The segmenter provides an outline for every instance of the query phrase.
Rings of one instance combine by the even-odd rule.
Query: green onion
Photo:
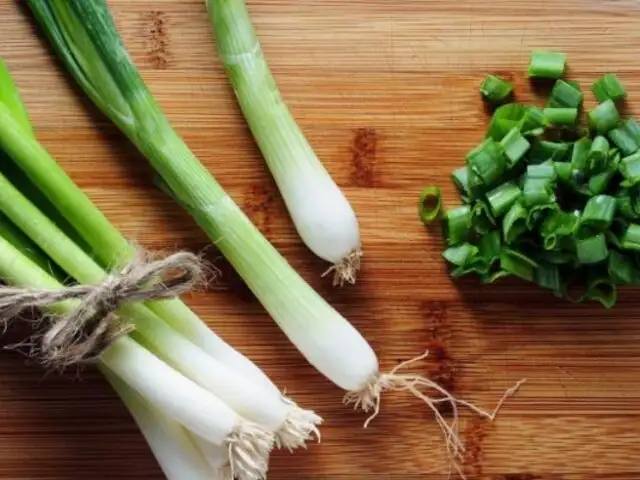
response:
[[[598,195],[589,199],[586,205],[579,222],[578,233],[579,237],[587,237],[599,233],[604,233],[611,225],[613,221],[616,208],[616,198],[606,195]]]
[[[530,64],[528,69],[528,73],[530,77],[557,79],[563,75],[565,69],[566,55],[562,53],[543,51],[534,51],[531,56]]]
[[[441,195],[440,189],[434,186],[430,186],[423,189],[420,195],[419,212],[420,217],[425,225],[429,225],[439,216],[442,208]]]
[[[361,245],[358,222],[351,205],[318,158],[287,107],[269,67],[254,29],[248,10],[242,0],[208,0],[206,4],[217,47],[217,51],[244,117],[282,195],[291,217],[300,236],[309,249],[321,258],[335,265],[334,283],[340,284],[345,281],[353,283],[360,263]]]
[[[452,179],[455,185],[460,193],[462,197],[465,202],[469,199],[471,193],[469,185],[469,173],[468,168],[469,167],[465,166],[455,170],[452,174]]]
[[[478,241],[479,256],[483,261],[487,272],[495,262],[499,260],[500,255],[502,248],[502,244],[500,231],[496,230],[493,230],[480,237]]]
[[[173,196],[194,218],[211,239],[280,327],[308,361],[335,384],[347,391],[346,401],[367,409],[378,402],[384,388],[381,382],[391,381],[401,390],[408,390],[424,400],[423,394],[410,391],[408,380],[395,372],[380,374],[378,360],[372,348],[357,330],[302,279],[256,228],[188,148],[172,127],[149,92],[122,43],[103,0],[55,2],[28,0],[31,7],[63,60],[77,81],[94,101],[136,145],[147,158]],[[239,28],[241,32],[215,32],[218,37],[241,44],[251,37],[252,32],[242,31],[250,25],[244,3],[240,0],[208,2],[209,13],[214,16],[214,28]],[[470,190],[477,183],[489,186],[494,166],[471,163],[469,177]],[[61,12],[73,21],[63,21],[53,12]],[[113,106],[119,101],[126,114]],[[415,381],[428,382],[424,377],[412,377]],[[468,232],[469,226],[466,222],[462,230]],[[445,218],[450,222],[451,216],[449,211]]]
[[[523,234],[528,230],[526,222],[528,215],[528,211],[524,208],[520,202],[516,202],[511,207],[504,217],[503,226],[503,235],[505,243],[509,244],[513,243]]]
[[[444,216],[445,225],[444,226],[447,240],[450,245],[454,245],[467,240],[469,238],[472,220],[471,206],[465,205],[447,211]]]
[[[572,214],[567,213],[560,210],[555,210],[550,213],[542,223],[540,229],[540,234],[543,240],[543,247],[547,250],[555,250],[563,239],[572,236],[578,223],[578,217]]]
[[[588,113],[589,124],[591,128],[601,134],[606,134],[611,130],[616,127],[620,120],[619,114],[614,102],[611,100],[607,100]]]
[[[537,122],[537,114],[529,114],[530,107],[515,103],[510,103],[501,106],[496,109],[493,114],[484,138],[490,138],[496,141],[500,141],[508,133],[514,128],[525,122]],[[537,128],[537,125],[533,124],[530,128]]]
[[[482,185],[486,188],[490,188],[498,182],[507,168],[507,161],[502,150],[501,146],[492,139],[488,138],[481,144],[467,154],[466,161],[468,168],[479,178]]]
[[[592,87],[592,91],[599,102],[605,102],[608,100],[616,101],[624,99],[626,96],[626,91],[616,75],[612,74],[606,74],[595,82]]]
[[[522,159],[530,147],[530,143],[524,137],[520,132],[519,127],[514,127],[500,142],[506,156],[509,160],[511,165],[512,166]]]
[[[528,153],[528,160],[530,164],[536,164],[543,163],[547,161],[563,161],[570,149],[570,144],[563,142],[556,142],[543,140],[532,142],[530,151]]]
[[[500,257],[500,268],[506,272],[527,281],[533,282],[535,278],[535,272],[538,265],[535,261],[523,254],[509,248],[503,248]]]
[[[546,205],[555,202],[555,196],[553,188],[548,179],[544,178],[527,177],[524,183],[522,200],[525,206],[529,208],[539,205]]]
[[[577,240],[576,245],[577,259],[583,264],[592,264],[601,262],[605,260],[609,253],[606,243],[606,238],[604,234],[599,234],[592,237]]]
[[[640,152],[636,153],[622,159],[618,167],[625,179],[625,185],[628,186],[634,185],[640,182]]]
[[[608,153],[610,149],[609,143],[605,137],[601,136],[596,136],[593,141],[588,155],[588,168],[590,172],[600,172],[607,167],[608,157]]]
[[[554,107],[556,108],[544,108],[544,115],[546,119],[550,124],[555,125],[572,125],[576,123],[578,116],[578,108]]]
[[[557,80],[551,92],[551,99],[548,106],[552,107],[571,108],[575,109],[579,108],[583,100],[583,94],[577,86],[563,80]]]
[[[627,156],[631,155],[640,149],[640,146],[634,133],[630,132],[627,127],[626,121],[622,126],[613,129],[608,132],[608,136],[616,147],[621,151],[623,155]]]
[[[534,280],[539,286],[559,293],[563,287],[559,269],[557,265],[549,264],[538,264],[535,269],[535,276]]]
[[[608,258],[608,275],[616,284],[623,285],[629,285],[637,283],[640,279],[640,273],[631,261],[620,252],[612,250]]]
[[[488,75],[482,83],[480,89],[482,97],[488,102],[494,104],[498,104],[506,102],[512,94],[513,90],[513,84],[502,78],[495,75]]]
[[[487,193],[487,199],[489,203],[493,217],[496,218],[503,216],[520,197],[522,193],[521,189],[515,184],[511,182],[507,182]]]
[[[629,250],[640,251],[640,224],[632,224],[634,223],[628,225],[620,240],[621,248],[624,250]]]

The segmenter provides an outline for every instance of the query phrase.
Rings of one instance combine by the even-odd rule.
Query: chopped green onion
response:
[[[604,234],[599,234],[592,237],[577,240],[576,245],[577,259],[583,264],[591,264],[598,263],[605,260],[609,253],[606,242],[606,238]]]
[[[634,185],[640,182],[640,151],[634,154],[629,156],[622,159],[618,167],[625,179],[625,186],[629,186]]]
[[[547,161],[563,161],[570,149],[570,144],[565,142],[556,142],[544,140],[532,142],[531,148],[528,154],[529,163],[534,164],[543,163]]]
[[[558,292],[562,290],[562,284],[560,275],[560,271],[557,265],[551,264],[538,264],[535,270],[535,282],[543,288]]]
[[[608,157],[607,157],[610,147],[608,140],[603,136],[598,136],[593,140],[588,156],[588,167],[590,172],[601,172],[607,165]]]
[[[548,179],[542,178],[529,177],[527,176],[524,183],[522,200],[525,206],[529,208],[538,205],[546,205],[555,202],[555,196],[552,185]]]
[[[591,195],[597,195],[601,194],[606,191],[608,187],[616,172],[615,168],[595,175],[590,178],[588,182],[588,190]]]
[[[614,102],[611,100],[607,100],[588,113],[589,124],[591,128],[601,134],[606,134],[611,130],[616,127],[620,120],[619,114]]]
[[[571,164],[574,170],[586,170],[588,166],[589,153],[592,147],[592,142],[589,138],[583,137],[574,143],[571,155]]]
[[[503,248],[500,257],[500,268],[506,272],[520,278],[531,282],[535,281],[535,272],[538,265],[534,260],[519,252],[509,248]]]
[[[444,224],[447,241],[449,245],[454,245],[466,241],[470,235],[472,214],[470,205],[465,205],[446,211],[444,218]]]
[[[608,260],[608,272],[609,276],[616,284],[623,285],[628,285],[637,283],[640,279],[640,273],[633,263],[620,252],[614,250],[610,252]]]
[[[487,138],[491,138],[496,141],[500,141],[513,128],[519,125],[524,119],[530,108],[526,106],[516,103],[511,103],[500,106],[496,109],[493,114],[485,136]]]
[[[622,153],[623,155],[627,156],[631,155],[640,149],[640,147],[635,136],[626,128],[627,124],[626,122],[621,126],[613,129],[608,132],[608,136],[611,140]]]
[[[616,198],[606,195],[598,195],[589,199],[581,216],[578,229],[578,237],[588,237],[598,233],[604,233],[611,225],[613,221],[616,208]]]
[[[488,138],[481,144],[468,153],[466,159],[467,165],[471,171],[478,177],[482,186],[488,189],[493,187],[501,178],[507,169],[507,160],[499,143],[490,138]]]
[[[464,166],[455,170],[452,174],[452,178],[455,185],[459,191],[465,201],[470,198],[469,178],[469,174],[468,167]]]
[[[530,106],[517,125],[523,136],[536,136],[544,134],[544,129],[549,125],[544,115],[543,109],[535,106]]]
[[[516,202],[511,207],[505,216],[503,223],[503,236],[506,243],[511,244],[529,229],[527,229],[526,221],[528,216],[528,212],[520,202]]]
[[[550,124],[555,125],[572,125],[576,123],[578,116],[578,108],[555,107],[553,108],[549,107],[544,109],[544,114],[545,118]]]
[[[552,250],[556,249],[561,239],[572,236],[578,223],[578,217],[572,214],[567,213],[560,210],[555,210],[550,213],[542,223],[540,229],[540,234],[543,239],[543,245],[546,250]]]
[[[503,147],[504,151],[512,166],[522,159],[530,147],[530,143],[524,137],[520,132],[519,127],[515,127],[500,141],[500,145]]]
[[[557,79],[563,75],[565,69],[566,55],[562,53],[543,51],[534,51],[531,56],[530,64],[528,69],[528,73],[530,77]]]
[[[477,247],[468,243],[464,243],[462,244],[450,247],[443,252],[443,257],[449,262],[458,267],[470,265],[474,259],[475,260],[479,253],[479,251]]]
[[[434,186],[430,186],[423,189],[420,195],[419,208],[419,215],[425,225],[431,224],[440,214],[442,208],[441,193],[439,188]]]
[[[583,95],[578,87],[564,80],[557,80],[551,92],[551,100],[549,104],[550,107],[578,108],[582,103],[583,99]]]
[[[515,184],[511,182],[507,182],[487,193],[487,198],[493,217],[495,218],[502,217],[520,197],[522,193],[521,189]]]
[[[490,103],[495,104],[503,103],[511,97],[513,90],[513,84],[510,82],[502,78],[495,75],[488,75],[482,83],[480,89],[481,94],[484,99]]]
[[[640,224],[629,224],[626,230],[623,234],[620,240],[621,248],[624,250],[629,250],[640,251]]]
[[[478,243],[479,254],[486,266],[487,270],[498,260],[501,252],[502,246],[500,231],[496,230],[492,230],[479,238]]]
[[[604,102],[608,100],[618,101],[624,99],[626,95],[626,91],[617,76],[613,74],[606,74],[596,81],[592,86],[592,90],[596,98],[600,102]]]

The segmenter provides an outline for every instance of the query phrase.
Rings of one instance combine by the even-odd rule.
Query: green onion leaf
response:
[[[610,99],[599,105],[588,114],[589,124],[591,128],[601,134],[606,134],[611,130],[616,127],[620,120],[619,114],[614,102]]]
[[[526,111],[524,115],[517,124],[517,127],[521,132],[523,136],[536,136],[544,134],[544,129],[549,125],[544,115],[543,109],[535,106],[530,106]]]
[[[619,252],[614,250],[612,250],[609,255],[607,268],[608,274],[612,281],[619,285],[629,285],[637,283],[640,279],[640,273],[632,261]]]
[[[534,51],[532,54],[528,70],[528,75],[531,77],[557,79],[563,75],[565,69],[566,55],[562,53],[543,51]]]
[[[543,240],[543,245],[546,250],[553,250],[557,248],[561,239],[572,236],[575,230],[579,220],[577,216],[558,210],[557,210],[550,213],[541,225],[539,233]]]
[[[535,271],[538,266],[536,262],[522,253],[509,248],[503,248],[500,257],[500,267],[503,271],[520,278],[531,282],[535,281]]]
[[[620,248],[624,250],[629,250],[640,251],[640,225],[632,223],[628,225],[622,236],[620,240]]]
[[[529,107],[516,103],[508,103],[497,108],[493,114],[485,136],[487,138],[491,138],[496,141],[499,141],[511,131],[511,129],[519,125],[523,120],[529,110]]]
[[[544,140],[532,142],[528,155],[529,164],[536,164],[543,163],[547,161],[556,161],[558,162],[564,160],[568,153],[570,148],[570,144],[565,142],[556,142]]]
[[[550,124],[555,125],[572,125],[576,123],[578,116],[578,108],[553,107],[549,107],[544,109],[544,114],[545,118]]]
[[[559,269],[557,265],[551,264],[538,264],[535,270],[535,282],[543,288],[549,289],[555,292],[560,292],[563,288]]]
[[[609,141],[603,136],[598,136],[593,140],[588,156],[588,168],[590,172],[600,172],[607,167],[609,147]]]
[[[488,102],[494,104],[498,104],[503,103],[511,97],[513,92],[513,84],[502,78],[495,75],[488,75],[482,83],[480,89],[482,97]]]
[[[571,157],[571,164],[574,170],[586,170],[588,166],[589,160],[589,153],[591,150],[592,142],[589,138],[583,137],[576,142],[573,146]]]
[[[474,173],[480,180],[485,189],[491,188],[497,184],[507,169],[507,160],[501,146],[490,137],[481,144],[473,149],[467,154],[466,161],[470,171]],[[470,185],[477,186],[477,181],[475,185],[470,181]]]
[[[626,122],[621,126],[613,129],[608,132],[608,136],[618,149],[621,151],[623,155],[628,156],[636,152],[640,147],[635,136],[634,132],[629,131],[627,127],[628,123]]]
[[[456,187],[460,193],[465,203],[470,197],[469,176],[468,167],[464,166],[455,170],[452,174],[452,179]]]
[[[478,243],[479,254],[487,268],[488,269],[499,259],[502,246],[501,236],[499,230],[493,230],[480,237],[477,243]]]
[[[627,187],[638,184],[640,181],[640,152],[636,152],[635,154],[629,156],[622,159],[619,164],[618,169],[625,179],[622,185]]]
[[[449,245],[455,245],[465,241],[469,238],[471,229],[471,208],[469,205],[465,205],[446,211],[444,218],[444,226],[446,238]]]
[[[551,107],[556,107],[573,108],[578,109],[582,103],[583,99],[583,94],[577,86],[563,80],[557,80],[551,92],[551,99],[549,105]]]
[[[522,159],[530,147],[530,143],[526,139],[520,132],[518,127],[515,127],[499,142],[503,149],[512,166]]]
[[[423,189],[420,194],[419,207],[419,214],[421,219],[425,225],[431,224],[440,214],[442,208],[441,193],[440,189],[435,186],[430,186]]]
[[[598,195],[589,199],[580,218],[577,234],[579,238],[585,238],[599,233],[603,233],[611,226],[616,209],[616,198],[606,195]]]
[[[522,194],[521,190],[514,182],[507,182],[487,193],[487,198],[493,218],[498,218],[504,215],[519,198]]]
[[[624,99],[626,95],[625,89],[616,75],[612,74],[606,74],[596,81],[592,86],[592,90],[596,98],[600,102],[604,102],[608,100],[618,101]]]
[[[508,244],[512,243],[528,230],[527,228],[526,221],[528,216],[528,212],[520,202],[516,202],[511,207],[505,216],[502,224],[504,241]]]
[[[578,260],[583,264],[593,264],[601,262],[605,260],[609,253],[606,242],[606,238],[604,234],[600,234],[590,237],[576,240],[576,251]]]

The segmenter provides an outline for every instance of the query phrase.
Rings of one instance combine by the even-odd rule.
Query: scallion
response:
[[[534,51],[531,56],[531,60],[529,65],[528,72],[530,77],[557,79],[563,75],[565,69],[566,55],[558,52],[542,51]]]
[[[488,102],[494,104],[504,103],[512,95],[513,89],[513,84],[510,82],[496,75],[488,75],[483,81],[480,88],[480,92],[483,98]]]

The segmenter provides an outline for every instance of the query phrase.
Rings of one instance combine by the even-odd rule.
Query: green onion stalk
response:
[[[302,240],[316,255],[333,264],[329,271],[334,271],[334,284],[355,283],[362,253],[358,221],[350,204],[320,161],[293,117],[283,99],[267,63],[244,0],[208,0],[206,4],[217,45],[218,55],[223,64],[233,90],[246,120],[283,197],[288,210]]]
[[[45,197],[40,201],[49,202],[48,210],[54,210],[70,223],[75,232],[89,246],[91,257],[64,233],[24,197],[20,202],[21,193],[5,177],[0,177],[3,211],[38,244],[70,275],[81,283],[98,283],[106,274],[106,269],[129,262],[136,253],[134,248],[66,174],[26,128],[25,123],[20,120],[27,115],[16,115],[4,105],[0,103],[0,145],[27,176],[20,181]],[[167,361],[191,378],[217,395],[245,417],[262,425],[275,433],[278,445],[290,450],[305,445],[308,439],[318,434],[316,426],[322,421],[313,411],[302,409],[289,399],[283,398],[280,392],[263,371],[216,335],[179,299],[150,302],[144,307],[137,305],[132,307],[141,318],[135,328],[152,336],[151,344],[154,351],[170,355]],[[51,238],[60,238],[57,249],[55,244]],[[40,218],[38,227],[34,225],[35,218]],[[256,403],[256,398],[265,399]],[[46,224],[49,231],[41,227]]]
[[[119,315],[136,328],[129,337],[119,338],[99,356],[101,368],[110,371],[154,406],[143,420],[143,428],[155,414],[159,415],[155,431],[160,437],[143,429],[145,437],[154,436],[149,443],[156,452],[158,443],[164,452],[168,444],[181,444],[183,449],[175,449],[175,454],[158,459],[162,467],[173,471],[185,462],[183,456],[188,450],[181,439],[183,434],[168,440],[169,427],[177,421],[200,452],[190,456],[196,459],[203,455],[209,465],[205,476],[195,476],[194,470],[200,470],[197,463],[187,465],[179,475],[168,474],[169,478],[210,478],[217,475],[222,477],[230,467],[239,478],[251,480],[262,478],[266,472],[268,455],[274,431],[282,445],[291,448],[315,431],[313,414],[303,412],[301,419],[306,423],[293,424],[291,412],[294,408],[279,395],[273,395],[258,382],[220,362],[172,328],[146,304],[127,303],[119,307]],[[5,175],[0,173],[0,275],[4,280],[17,286],[52,290],[62,289],[61,283],[49,273],[61,270],[65,273],[58,276],[85,284],[100,284],[108,273],[20,191]],[[32,160],[43,165],[57,165],[25,127],[13,104],[9,109],[0,97],[0,145],[2,149],[0,170],[11,172],[3,149],[20,161]],[[52,307],[53,313],[67,313],[77,307],[68,301]],[[98,217],[99,211],[85,211]],[[74,203],[73,194],[66,201]],[[135,418],[141,415],[132,410]],[[76,201],[86,197],[76,196]],[[50,177],[69,178],[60,175]]]
[[[258,230],[189,149],[170,123],[145,85],[122,42],[104,0],[86,1],[49,2],[42,0],[29,0],[29,4],[56,51],[76,80],[95,103],[130,139],[147,158],[162,179],[164,188],[187,210],[228,260],[279,326],[309,362],[334,383],[346,391],[344,401],[372,413],[365,425],[380,412],[380,395],[385,391],[409,391],[432,409],[445,436],[448,452],[456,465],[463,446],[459,437],[458,406],[471,408],[480,415],[493,419],[495,415],[455,398],[434,382],[421,376],[398,372],[413,362],[405,362],[386,374],[380,372],[377,358],[372,348],[357,330],[304,281]],[[443,402],[450,403],[455,413],[452,421],[443,418],[436,405]],[[47,179],[32,172],[29,177],[52,198],[56,192],[46,188]],[[430,398],[424,389],[436,392],[437,398]],[[505,396],[515,393],[515,389],[510,389]]]

